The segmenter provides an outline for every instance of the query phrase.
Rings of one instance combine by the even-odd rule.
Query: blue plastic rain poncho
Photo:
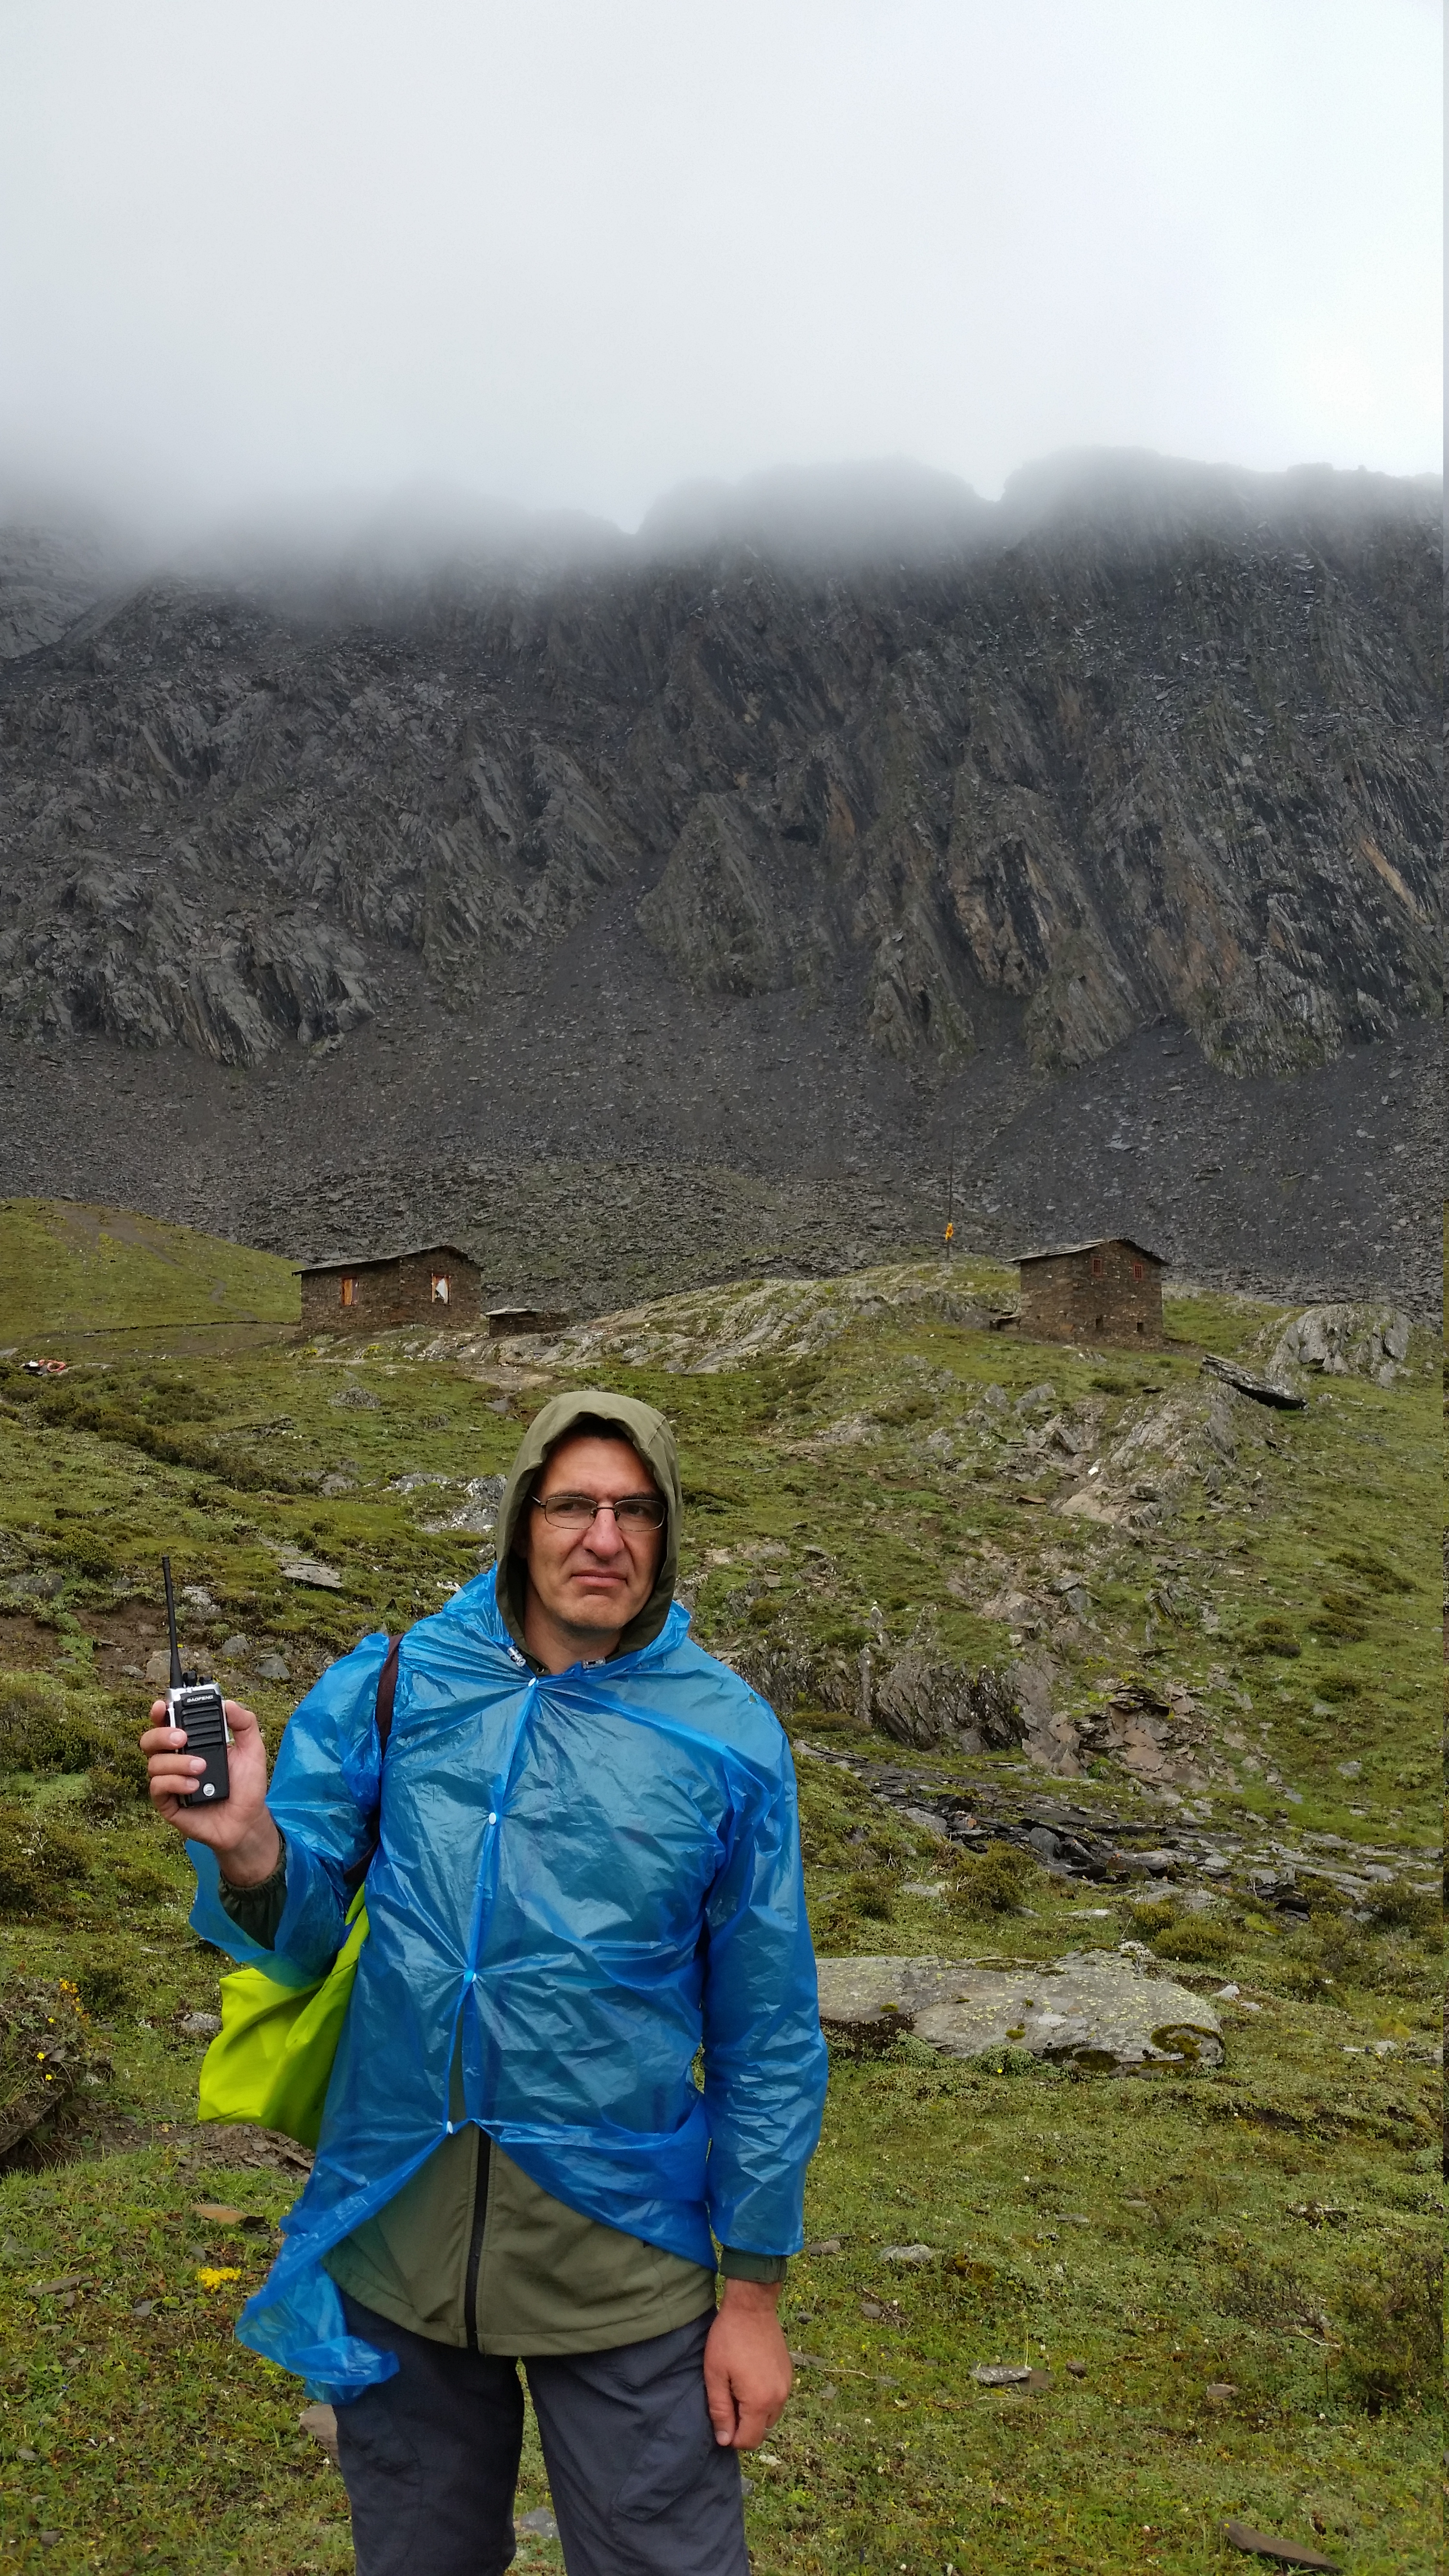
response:
[[[512,1638],[491,1570],[405,1637],[381,1794],[381,1844],[366,1883],[370,1925],[333,2073],[313,2174],[284,2227],[284,2249],[237,2326],[242,2340],[340,2401],[395,2370],[394,2359],[349,2333],[322,2255],[388,2203],[449,2132],[450,2073],[457,2058],[463,2108],[539,2186],[578,2211],[712,2269],[712,2236],[741,2249],[788,2255],[801,2246],[804,2172],[818,2135],[825,2079],[789,1746],[774,1714],[731,1670],[699,1648],[677,1603],[641,1650],[538,1678]],[[374,1695],[387,1640],[374,1634],[325,1673],[292,1717],[277,1763],[268,1806],[287,1839],[287,1901],[272,1952],[255,1945],[220,1906],[214,1855],[192,1845],[201,1884],[191,1924],[241,1961],[305,1983],[325,1972],[344,1937],[345,1872],[367,1852],[381,1784]],[[703,2046],[704,2091],[691,2071]]]

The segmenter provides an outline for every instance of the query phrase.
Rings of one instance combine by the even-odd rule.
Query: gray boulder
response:
[[[1045,2059],[1103,2072],[1154,2064],[1189,2066],[1218,2064],[1224,2055],[1222,2026],[1210,2005],[1171,1979],[1145,1973],[1136,1959],[1111,1952],[1067,1953],[1059,1961],[988,1967],[931,1957],[911,1959],[885,1957],[822,1959],[819,1966],[822,2025],[878,2041],[905,2030],[949,2056],[972,2059],[1013,2047]]]
[[[821,2019],[823,2026],[882,2038],[912,2027],[917,2013],[960,1992],[971,1971],[969,1964],[945,1961],[937,1957],[904,1958],[876,1955],[860,1957],[822,1958],[817,1962]]]
[[[1383,1386],[1392,1384],[1408,1353],[1411,1326],[1407,1315],[1387,1305],[1344,1303],[1309,1307],[1285,1327],[1268,1362],[1268,1377],[1281,1381],[1292,1368],[1328,1375],[1364,1374]]]

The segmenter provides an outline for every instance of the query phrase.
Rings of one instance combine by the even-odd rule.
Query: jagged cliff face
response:
[[[109,604],[0,672],[0,1031],[38,1036],[90,1032],[252,1064],[280,1045],[342,1037],[378,1010],[388,953],[411,951],[443,1006],[471,1017],[485,1046],[491,1005],[513,973],[620,898],[667,976],[700,995],[749,996],[797,988],[847,1003],[862,1044],[939,1077],[963,1061],[1011,1003],[1038,1069],[1083,1066],[1163,1015],[1191,1030],[1211,1061],[1235,1073],[1294,1070],[1439,1009],[1432,873],[1440,833],[1437,502],[1427,490],[1324,476],[1280,484],[1207,483],[1157,509],[1119,509],[1070,490],[1002,512],[931,558],[843,569],[729,542],[652,562],[627,548],[576,572],[441,569],[421,579],[333,581],[325,597],[165,580]]]

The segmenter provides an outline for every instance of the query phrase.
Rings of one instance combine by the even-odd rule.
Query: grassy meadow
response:
[[[689,1512],[681,1579],[702,1638],[778,1689],[797,1754],[818,1947],[1027,1960],[1131,1940],[1206,1993],[1230,1985],[1222,2067],[1088,2078],[1019,2055],[956,2064],[907,2036],[880,2054],[834,2046],[831,2100],[784,2313],[800,2366],[791,2409],[750,2468],[750,2547],[761,2576],[1219,2569],[1250,2564],[1221,2537],[1233,2515],[1370,2576],[1438,2568],[1439,1766],[1439,1354],[1421,1335],[1395,1384],[1335,1377],[1291,1415],[1213,1396],[1205,1351],[1262,1363],[1281,1318],[1245,1300],[1176,1297],[1164,1351],[1115,1355],[1025,1344],[970,1317],[1007,1299],[1008,1275],[962,1262],[675,1299],[554,1343],[306,1340],[285,1325],[277,1268],[216,1270],[275,1330],[188,1341],[194,1303],[44,1381],[23,1374],[30,1322],[0,1305],[0,1645],[0,2140],[56,2085],[47,2128],[0,2151],[0,2563],[20,2568],[291,2576],[352,2566],[341,2481],[297,2423],[300,2389],[234,2343],[230,2320],[269,2260],[302,2170],[275,2141],[195,2126],[196,2074],[224,1963],[186,1929],[190,1870],[144,1804],[135,1736],[153,1692],[163,1548],[183,1585],[188,1650],[279,1733],[307,1682],[363,1631],[419,1618],[488,1560],[487,1503],[532,1409],[560,1384],[601,1383],[658,1401],[680,1432]],[[1020,1752],[911,1751],[859,1721],[860,1657],[1004,1669],[1045,1659],[1056,1706],[1085,1715],[1125,1681],[1188,1695],[1200,1730],[1193,1783],[1167,1795],[1099,1752],[1050,1780]],[[964,1863],[872,1793],[868,1765],[886,1758],[997,1807],[1050,1793],[1120,1819],[1184,1814],[1236,1838],[1234,1866],[1201,1902],[1125,1873],[1100,1886]],[[1319,1881],[1306,1916],[1262,1899],[1250,1860],[1312,1846],[1382,1873],[1363,1901]],[[229,1248],[167,1234],[195,1292]],[[36,1214],[33,1262],[98,1259]],[[983,2389],[972,2368],[1014,2362],[1035,2372],[1026,2389]],[[523,2535],[520,2568],[561,2567],[557,2543]],[[521,2505],[546,2498],[531,2430]],[[299,1557],[334,1569],[335,1590],[294,1579]],[[1061,1506],[1110,1491],[1103,1518]]]
[[[298,1319],[301,1293],[289,1263],[273,1255],[127,1210],[76,1201],[16,1198],[0,1201],[0,1344],[14,1344],[19,1335],[142,1339],[155,1330],[189,1326],[206,1335],[244,1323],[292,1323]]]

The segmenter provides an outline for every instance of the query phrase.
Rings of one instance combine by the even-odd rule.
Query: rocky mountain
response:
[[[56,634],[43,615],[41,542],[9,541],[31,584],[0,673],[0,1070],[13,1106],[7,1186],[86,1189],[88,1156],[132,1172],[145,1205],[167,1186],[139,1100],[197,1103],[216,1219],[283,1190],[312,1247],[310,1174],[339,1171],[354,1233],[373,1177],[439,1157],[673,1164],[910,1186],[954,1161],[976,1215],[1085,1225],[1124,1196],[1111,1155],[1166,1151],[1156,1230],[1174,1227],[1208,1127],[1252,1094],[1246,1200],[1292,1130],[1286,1262],[1328,1287],[1408,1286],[1425,1246],[1414,1190],[1352,1135],[1390,1071],[1419,1117],[1439,990],[1434,874],[1441,830],[1438,486],[1313,470],[1272,478],[1111,456],[1060,460],[1022,475],[994,508],[947,479],[901,468],[692,490],[656,512],[639,536],[495,513],[460,529],[436,500],[318,550],[191,566],[97,598]],[[33,1078],[39,1054],[95,1105],[67,1136]],[[1204,1266],[1236,1264],[1209,1190],[1196,1209]],[[1192,1077],[1136,1095],[1166,1033]],[[1107,1124],[1143,1130],[1082,1147],[1084,1104],[1110,1096]],[[1002,1143],[1032,1133],[1030,1169]],[[1149,1189],[1126,1193],[1150,1227]]]
[[[128,568],[125,552],[106,531],[83,523],[56,528],[21,517],[7,524],[0,504],[0,661],[29,654],[57,639],[111,589],[123,586]]]

